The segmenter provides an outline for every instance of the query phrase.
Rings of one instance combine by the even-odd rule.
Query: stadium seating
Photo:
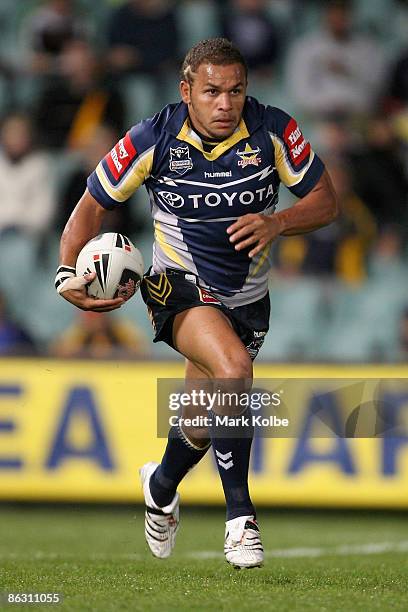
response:
[[[54,282],[55,269],[50,277],[43,269],[36,273],[35,282],[30,284],[34,288],[30,294],[30,302],[27,307],[25,320],[30,331],[42,348],[46,351],[47,345],[69,327],[75,318],[76,310],[72,305],[58,295],[54,287]]]
[[[270,330],[259,357],[264,360],[363,361],[369,359],[392,362],[398,352],[398,325],[402,310],[408,306],[408,292],[406,288],[406,261],[398,264],[370,268],[370,281],[354,289],[333,280],[329,282],[305,278],[277,280],[271,284],[271,299],[272,309]],[[2,236],[0,242],[0,287],[11,301],[14,316],[26,324],[37,340],[44,346],[73,320],[76,310],[55,294],[53,282],[58,253],[59,237],[50,233],[45,248],[35,238],[9,233]],[[356,0],[357,24],[368,31],[371,27],[387,45],[388,56],[392,56],[406,41],[408,12],[400,2],[393,1],[391,12],[389,0]],[[170,73],[158,84],[149,76],[132,76],[122,86],[129,110],[126,122],[130,125],[160,109],[163,104],[178,100],[178,82],[176,73]],[[218,34],[217,2],[209,0],[182,0],[176,3],[182,46],[179,50],[180,58],[195,41]],[[19,34],[21,24],[31,8],[40,4],[40,0],[1,0],[0,5],[0,56],[17,64],[24,55],[24,42]],[[304,34],[319,23],[321,11],[319,3],[302,3],[302,20],[293,20],[295,3],[277,0],[269,3],[269,11],[285,34],[284,53],[294,37]],[[250,76],[249,93],[266,103],[283,108],[297,117],[306,135],[313,138],[313,126],[302,120],[287,92],[282,74],[277,70],[271,79]],[[20,107],[28,108],[32,105],[39,87],[39,80],[27,76],[16,80],[15,91],[11,90],[9,81],[0,76],[0,112],[5,111],[12,94]],[[93,40],[102,47],[107,15],[120,0],[78,0],[78,4],[91,24]],[[152,237],[148,199],[144,191],[135,195],[135,206],[150,229],[132,238],[142,252],[147,266],[151,261]],[[71,154],[54,155],[53,177],[61,190],[68,173],[77,164],[77,158]],[[123,314],[152,335],[145,307],[139,295],[123,310]],[[152,346],[152,355],[156,358],[177,358],[176,354],[163,343]],[[292,202],[290,194],[282,189],[281,209]]]
[[[132,125],[144,118],[152,115],[160,109],[161,104],[157,96],[157,92],[154,81],[147,76],[137,75],[132,75],[123,83],[122,88],[127,104],[127,121],[128,125]]]
[[[38,248],[38,242],[35,238],[10,231],[1,235],[0,244],[0,286],[7,296],[14,313],[19,317],[26,314],[27,306],[27,298],[28,287],[31,287],[32,279],[35,272]]]
[[[202,39],[208,38],[217,35],[218,31],[216,4],[208,0],[197,0],[193,2],[178,2],[178,12],[177,12],[180,31],[180,39],[182,42],[182,48],[179,50],[181,55],[184,55],[189,48],[197,42]]]
[[[398,327],[401,314],[408,304],[408,288],[396,272],[380,278],[375,277],[360,287],[351,288],[338,282],[301,278],[274,280],[271,284],[271,312],[270,329],[258,359],[268,361],[348,361],[361,362],[369,360],[374,361],[393,362],[398,354]],[[14,318],[25,324],[39,344],[44,347],[73,321],[76,310],[57,295],[53,286],[53,282],[58,254],[59,235],[51,234],[44,247],[37,239],[9,232],[1,237],[0,244],[0,289],[4,291],[11,305]],[[123,316],[132,321],[152,339],[153,334],[144,303],[139,295],[114,316]],[[143,254],[146,269],[151,264],[153,232],[149,229],[139,235],[131,237]],[[159,343],[151,346],[151,356],[160,359],[178,358],[165,344]],[[30,299],[26,300],[28,286]]]
[[[406,286],[385,284],[373,281],[360,288],[354,290],[337,285],[331,297],[332,311],[331,322],[326,334],[321,338],[321,354],[327,359],[334,361],[362,361],[366,360],[379,361],[390,361],[397,352],[397,338],[398,324],[403,308],[408,302],[408,292]]]
[[[272,282],[270,287],[271,309],[270,329],[259,357],[265,360],[283,360],[288,361],[314,359],[318,358],[316,347],[316,333],[321,322],[320,314],[322,307],[322,288],[318,281],[299,278],[292,279],[280,279]]]

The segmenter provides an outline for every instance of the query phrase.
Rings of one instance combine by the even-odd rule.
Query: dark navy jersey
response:
[[[232,307],[252,302],[263,297],[267,291],[267,279],[270,266],[270,244],[252,260],[248,256],[249,248],[236,252],[225,229],[239,217],[248,213],[273,214],[277,204],[279,186],[281,182],[300,198],[304,196],[315,186],[322,174],[324,166],[303,136],[295,120],[280,109],[259,104],[254,98],[247,97],[240,124],[231,136],[214,147],[211,152],[205,152],[201,139],[190,126],[187,107],[184,103],[169,105],[153,117],[133,126],[100,163],[88,179],[88,188],[93,197],[105,208],[112,209],[122,204],[144,183],[147,190],[154,222],[153,273],[163,272],[168,267],[190,271],[199,277],[203,286],[215,293],[225,304]]]

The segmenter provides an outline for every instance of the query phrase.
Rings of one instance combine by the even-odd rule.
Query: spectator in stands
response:
[[[0,233],[14,231],[37,237],[42,236],[46,233],[50,225],[55,209],[55,195],[52,180],[52,173],[48,156],[34,149],[32,125],[28,116],[21,114],[11,114],[5,118],[0,129],[0,190],[1,194],[0,215]]]
[[[109,21],[108,38],[108,61],[113,72],[118,75],[133,73],[141,73],[158,76],[163,73],[169,68],[174,67],[178,58],[179,43],[175,12],[172,1],[166,0],[129,0],[114,11]]]
[[[81,158],[77,166],[67,178],[61,196],[61,205],[58,209],[58,214],[54,228],[61,233],[74,207],[85,191],[87,179],[98,163],[118,141],[118,134],[109,126],[103,125],[97,128],[81,152]],[[112,210],[105,218],[100,232],[117,232],[132,236],[143,229],[143,221],[137,215],[137,207],[128,206]]]
[[[406,287],[406,265],[404,262],[404,247],[402,230],[401,226],[389,224],[381,227],[379,233],[378,237],[373,246],[369,258],[369,272],[370,278],[383,284],[388,284],[399,287]]]
[[[66,44],[73,40],[85,37],[86,33],[81,16],[78,12],[75,0],[44,0],[41,5],[30,14],[23,24],[22,31],[23,44],[28,44],[30,56],[29,61],[31,71],[38,74],[52,74],[58,72],[58,60]]]
[[[269,76],[278,58],[279,47],[278,40],[278,32],[267,11],[268,0],[232,0],[223,13],[222,25],[223,35],[236,44],[241,50],[247,62],[252,74]]]
[[[373,217],[363,202],[353,191],[349,168],[341,159],[326,160],[326,166],[330,174],[339,202],[340,214],[337,220],[328,227],[303,236],[291,237],[279,243],[279,249],[285,249],[285,253],[278,253],[278,262],[297,261],[298,266],[305,274],[320,276],[336,276],[346,283],[355,284],[363,282],[367,275],[367,263],[369,251],[376,236],[376,225]]]
[[[359,148],[361,144],[361,134],[350,126],[348,125],[346,120],[338,120],[324,120],[319,122],[316,126],[314,139],[317,143],[319,152],[326,157],[333,159],[341,159],[346,157],[350,152]]]
[[[5,297],[0,290],[0,356],[11,356],[32,355],[37,353],[37,350],[33,340],[25,329],[14,321],[10,316],[8,310]]]
[[[377,226],[374,218],[363,200],[358,197],[353,188],[352,177],[348,164],[344,161],[337,160],[327,164],[339,200],[340,214],[337,222],[339,234],[335,252],[334,271],[339,279],[350,284],[358,284],[364,282],[367,276],[367,262],[369,253],[377,234]]]
[[[287,69],[288,85],[300,109],[315,119],[321,120],[329,117],[351,117],[370,112],[375,106],[383,86],[385,71],[384,52],[377,41],[354,32],[351,0],[330,0],[324,11],[324,27],[312,32],[294,44],[290,52]]]
[[[399,224],[402,228],[407,227],[408,219],[407,203],[408,181],[404,168],[401,148],[394,131],[393,123],[386,117],[376,116],[368,122],[363,146],[349,154],[353,175],[353,180],[356,192],[364,201],[375,218],[379,227],[390,224]]]
[[[3,114],[8,110],[16,107],[16,88],[18,75],[21,71],[19,64],[20,49],[17,49],[11,48],[10,41],[15,36],[11,17],[16,8],[6,2],[0,2],[0,98],[0,112]]]
[[[400,140],[404,137],[398,134],[396,120],[379,114],[367,119],[362,125],[358,125],[358,129],[349,127],[346,122],[338,121],[326,121],[319,124],[314,140],[318,143],[319,149],[327,157],[337,157],[343,159],[348,163],[352,177],[353,188],[356,194],[365,204],[374,218],[378,227],[390,224],[399,224],[401,228],[408,227],[407,195],[408,189],[408,179],[404,164],[404,143]],[[408,239],[408,231],[404,237]]]
[[[298,236],[289,236],[284,239],[278,238],[272,246],[273,252],[273,256],[276,266],[272,268],[270,274],[272,279],[279,278],[294,280],[299,279],[302,275],[302,268],[306,251],[306,243],[304,237],[300,235]]]
[[[133,324],[113,316],[109,313],[98,313],[89,311],[79,313],[77,318],[73,325],[50,345],[50,352],[53,356],[100,359],[121,358],[146,357],[148,349],[146,339],[141,331]]]
[[[100,63],[88,42],[75,40],[66,44],[60,57],[61,74],[46,85],[40,97],[35,114],[42,145],[55,149],[67,147],[74,150],[82,147],[91,139],[98,126],[104,123],[110,125],[120,134],[124,128],[125,106],[122,96],[116,88],[106,80]]]
[[[399,357],[401,361],[408,362],[408,305],[404,310],[401,317],[399,325]]]
[[[391,73],[389,89],[386,96],[387,97],[386,102],[389,109],[393,111],[398,111],[404,108],[408,107],[408,48],[405,48],[397,58],[391,69]]]

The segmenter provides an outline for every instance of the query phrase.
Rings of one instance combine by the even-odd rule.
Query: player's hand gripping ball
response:
[[[78,277],[91,273],[96,273],[96,277],[87,287],[88,295],[100,299],[108,299],[121,298],[128,301],[136,292],[140,285],[144,270],[144,265],[141,253],[126,236],[116,233],[103,233],[89,241],[79,253],[76,264],[76,273]]]

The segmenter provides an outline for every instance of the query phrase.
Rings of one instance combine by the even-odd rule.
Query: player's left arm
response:
[[[291,235],[307,233],[329,224],[336,219],[338,212],[338,204],[336,195],[328,172],[325,170],[314,187],[292,207],[269,216],[261,214],[248,214],[241,217],[233,224],[228,227],[227,232],[230,236],[230,241],[234,244],[237,251],[241,250],[247,247],[254,246],[249,253],[249,257],[253,257],[263,250],[266,245],[280,235]]]

